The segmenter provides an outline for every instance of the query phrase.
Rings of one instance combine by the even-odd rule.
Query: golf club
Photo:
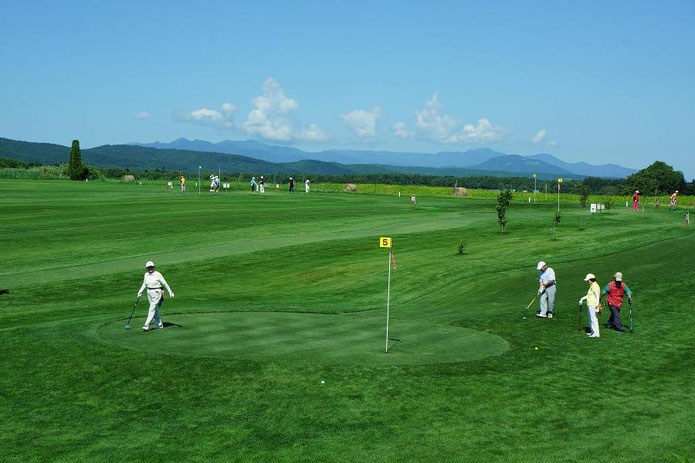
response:
[[[531,302],[527,305],[526,309],[527,311],[530,307],[536,300],[538,296],[536,295]]]
[[[633,302],[629,301],[629,306],[630,322],[629,329],[632,334],[633,332],[633,318],[632,307],[632,303]]]
[[[128,321],[125,325],[125,329],[127,330],[131,327],[130,323],[132,319],[134,312],[135,309],[139,300],[140,296],[139,295],[136,299],[136,300],[131,311]]]
[[[578,318],[578,333],[581,333],[581,319],[582,305],[583,304],[579,303]]]

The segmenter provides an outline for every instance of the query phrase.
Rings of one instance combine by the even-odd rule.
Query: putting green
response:
[[[340,315],[270,312],[223,312],[219,313],[184,313],[167,315],[164,329],[143,332],[135,321],[131,330],[124,330],[124,321],[113,322],[98,328],[98,336],[105,341],[128,348],[158,353],[198,356],[225,357],[241,359],[342,364],[354,363],[365,364],[425,364],[470,361],[501,354],[509,348],[507,342],[498,336],[475,330],[414,320],[392,320],[391,331],[390,352],[385,354],[384,316],[373,313]]]

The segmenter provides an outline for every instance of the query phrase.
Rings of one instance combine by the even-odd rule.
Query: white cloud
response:
[[[536,133],[532,139],[533,144],[537,144],[543,141],[547,134],[547,132],[545,129],[541,129]]]
[[[532,139],[533,144],[539,144],[543,142],[547,139],[547,129],[541,129],[536,133]],[[554,147],[558,146],[558,142],[555,140],[549,140],[543,144],[548,147]]]
[[[228,127],[229,128],[234,127],[233,114],[236,110],[235,106],[229,103],[223,103],[220,110],[206,108],[202,108],[186,113],[178,113],[174,116],[177,120],[195,123],[204,125]]]
[[[495,141],[500,139],[506,134],[506,130],[484,118],[478,119],[477,124],[464,124],[456,118],[443,113],[444,106],[439,99],[439,95],[437,91],[430,99],[426,100],[424,108],[415,112],[415,122],[413,132],[408,131],[407,126],[403,123],[394,124],[393,128],[397,136],[404,138],[411,136],[441,143],[477,143]]]
[[[137,119],[145,120],[147,119],[151,119],[152,117],[152,115],[150,113],[146,112],[140,112],[135,115],[136,120]]]
[[[493,124],[486,118],[482,118],[478,120],[477,125],[468,124],[464,125],[463,129],[451,135],[447,140],[449,142],[486,142],[495,141],[501,139],[506,132],[503,128]]]
[[[298,138],[299,139],[307,141],[324,141],[329,138],[327,134],[323,131],[314,123],[312,123],[303,126],[299,135]]]
[[[273,78],[267,78],[263,86],[263,94],[253,99],[252,104],[256,107],[248,113],[247,120],[237,127],[249,135],[256,135],[262,138],[275,141],[287,141],[296,140],[319,141],[325,140],[329,137],[316,124],[300,125],[293,114],[299,107],[299,103],[295,100],[286,96],[278,83]]]
[[[407,125],[404,122],[400,121],[393,124],[392,128],[396,136],[403,139],[412,138],[415,134],[407,129]]]
[[[372,111],[360,110],[355,110],[347,114],[341,115],[340,117],[350,129],[355,137],[362,140],[373,140],[376,136],[376,129],[377,121],[382,118],[380,107],[375,107]]]

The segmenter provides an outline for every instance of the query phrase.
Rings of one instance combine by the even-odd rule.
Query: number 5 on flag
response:
[[[380,237],[379,240],[379,244],[381,248],[391,248],[392,246],[392,239],[389,237]]]

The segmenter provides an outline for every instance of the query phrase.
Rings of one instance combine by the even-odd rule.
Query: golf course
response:
[[[0,180],[0,363],[0,461],[273,461],[389,461],[620,462],[695,461],[695,226],[683,223],[688,208],[632,211],[619,202],[594,216],[569,197],[558,204],[563,215],[554,237],[552,218],[558,207],[557,197],[512,201],[504,234],[497,223],[496,199],[421,194],[412,208],[408,195],[343,192],[268,190],[262,195],[240,190],[198,193],[191,181],[185,194],[157,182],[38,180]],[[603,328],[611,312],[599,314],[600,338],[586,337],[587,313],[577,302],[587,292],[586,273],[594,273],[602,289],[619,270],[632,291],[632,332]],[[130,330],[125,328],[150,259],[176,294],[162,303],[163,329],[141,330],[149,307],[145,296],[136,304]],[[538,281],[537,262],[545,260],[558,276],[554,319],[536,318]],[[390,267],[389,353],[385,353],[387,282]],[[379,244],[379,237],[392,237],[394,259]],[[620,313],[625,327],[631,323],[627,302]]]

